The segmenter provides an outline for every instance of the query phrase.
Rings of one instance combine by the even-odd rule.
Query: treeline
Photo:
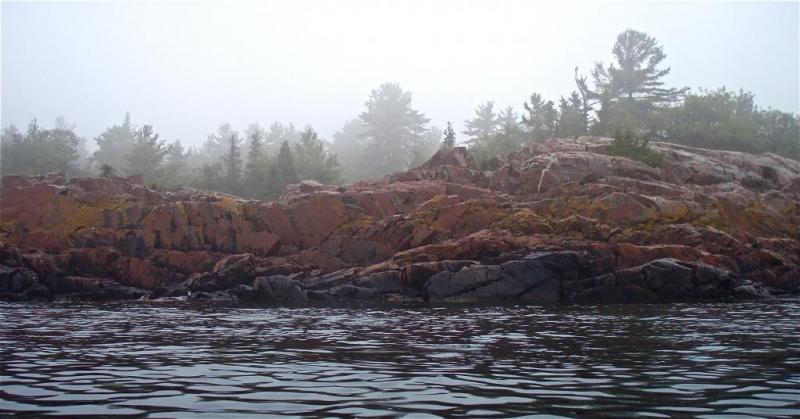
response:
[[[67,126],[62,120],[52,129],[42,129],[35,119],[24,134],[12,125],[3,130],[1,174],[40,174],[53,171],[62,171],[72,176],[100,175],[104,176],[142,174],[146,183],[155,187],[169,189],[185,186],[214,190],[256,199],[273,199],[279,196],[287,185],[306,179],[332,184],[379,177],[385,174],[418,166],[426,161],[443,144],[455,145],[455,134],[450,124],[445,132],[434,126],[428,126],[429,118],[411,107],[411,93],[402,89],[395,83],[386,83],[373,90],[362,113],[337,132],[332,143],[323,140],[310,125],[299,131],[291,124],[286,125],[276,122],[267,129],[253,123],[240,133],[225,122],[197,148],[185,148],[180,141],[169,142],[161,137],[151,125],[135,126],[127,114],[121,124],[109,127],[94,139],[98,149],[89,155],[85,146],[86,141],[74,134],[74,126]]]
[[[157,133],[151,125],[135,126],[127,114],[121,124],[112,126],[95,138],[97,150],[90,154],[86,151],[85,141],[75,134],[72,127],[59,122],[54,129],[42,129],[34,119],[24,134],[12,126],[5,128],[2,137],[2,174],[39,174],[59,170],[71,176],[101,175],[106,176],[141,174],[148,185],[168,189],[186,186],[215,190],[252,198],[269,199],[279,196],[285,185],[304,179],[316,179],[327,184],[340,182],[340,166],[323,141],[310,126],[298,132],[291,124],[287,126],[275,122],[267,131],[254,123],[248,127],[243,138],[227,123],[220,125],[216,132],[209,135],[202,147],[186,150],[180,141],[168,142]]]
[[[255,123],[240,132],[223,123],[200,147],[186,149],[180,141],[167,142],[150,125],[134,126],[129,116],[95,138],[96,150],[89,154],[85,139],[77,136],[73,127],[59,119],[51,130],[43,128],[34,119],[24,133],[12,125],[3,130],[0,152],[1,174],[38,174],[59,170],[73,176],[142,174],[148,184],[163,188],[186,186],[216,190],[251,198],[271,199],[280,195],[285,185],[309,178],[325,183],[353,182],[419,166],[440,147],[451,147],[459,142],[449,121],[444,130],[429,124],[430,119],[412,106],[412,94],[395,83],[384,83],[371,92],[362,114],[346,122],[329,143],[308,126],[299,131],[291,124],[274,123],[266,129]],[[752,93],[722,89],[693,92],[686,88],[667,88],[662,80],[671,70],[661,66],[666,56],[656,40],[643,32],[627,30],[619,35],[612,50],[615,61],[607,66],[599,62],[587,76],[574,69],[575,90],[555,103],[534,92],[523,102],[520,114],[511,106],[497,111],[492,100],[478,105],[472,118],[465,121],[465,142],[480,163],[515,150],[525,143],[553,137],[569,138],[584,135],[610,136],[625,133],[619,144],[645,144],[632,154],[645,155],[648,141],[664,141],[700,147],[751,152],[774,152],[793,159],[800,159],[800,115],[756,107]]]
[[[614,62],[607,66],[598,62],[588,76],[581,75],[577,67],[574,72],[575,88],[567,97],[561,97],[557,104],[534,92],[523,104],[523,113],[519,117],[511,107],[496,112],[492,101],[479,105],[473,118],[466,121],[466,134],[473,153],[480,161],[515,150],[524,143],[553,137],[568,138],[584,135],[613,136],[619,132],[649,141],[663,141],[698,147],[758,153],[771,152],[795,159],[800,159],[800,116],[771,109],[760,109],[755,105],[753,93],[743,91],[733,92],[723,88],[693,92],[686,88],[667,88],[662,80],[671,70],[661,66],[666,56],[656,39],[642,32],[628,29],[618,36],[612,50]]]

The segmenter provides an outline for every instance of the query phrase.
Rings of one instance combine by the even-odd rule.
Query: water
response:
[[[529,415],[588,416],[800,416],[800,300],[771,303],[581,307],[321,308],[245,308],[147,303],[59,305],[0,304],[0,376],[2,383],[0,414],[19,413],[31,415],[125,415],[155,417],[338,416],[377,416],[446,417],[468,415],[480,417]]]

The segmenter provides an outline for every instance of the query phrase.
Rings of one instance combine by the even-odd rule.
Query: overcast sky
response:
[[[630,27],[656,36],[667,54],[666,64],[673,69],[666,82],[672,86],[745,88],[755,93],[759,105],[798,113],[799,101],[798,2],[770,3],[622,3],[534,1],[290,1],[266,2],[152,2],[2,3],[2,124],[24,127],[32,117],[49,126],[58,115],[76,124],[78,134],[91,139],[130,112],[135,124],[151,124],[168,140],[180,139],[184,144],[197,145],[224,120],[243,130],[250,123],[292,122],[299,127],[310,124],[329,140],[346,119],[357,117],[371,90],[386,81],[394,81],[413,92],[413,105],[442,127],[450,119],[459,131],[477,104],[491,98],[500,108],[511,104],[520,111],[528,94],[536,90],[554,101],[573,90],[573,69],[577,65],[586,73],[596,61],[608,62],[616,34]]]

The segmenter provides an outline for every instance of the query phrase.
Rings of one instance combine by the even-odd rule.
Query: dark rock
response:
[[[501,268],[497,265],[478,265],[472,267],[463,269],[456,273],[445,271],[434,275],[425,283],[424,290],[430,300],[441,300],[458,295],[499,280],[501,276]]]
[[[769,292],[765,289],[756,287],[751,284],[743,284],[733,289],[733,294],[736,298],[748,300],[753,299],[760,299],[769,298],[770,296]]]
[[[388,270],[390,271],[379,272],[368,275],[364,277],[359,277],[354,280],[354,285],[361,287],[375,289],[382,293],[400,293],[404,291],[405,287],[401,272],[396,270]]]
[[[689,297],[691,293],[692,285],[692,270],[670,259],[660,259],[647,264],[640,268],[644,274],[643,286],[657,294],[669,299],[677,299]]]
[[[431,277],[427,282],[424,288],[430,300],[481,301],[485,300],[506,301],[518,300],[533,303],[554,303],[561,300],[562,281],[573,281],[594,272],[585,254],[580,252],[544,252],[530,254],[523,259],[505,262],[499,265],[479,265],[466,267],[456,273],[442,272]]]
[[[338,300],[337,299],[336,296],[330,292],[326,291],[314,290],[310,290],[306,292],[309,301],[325,303],[332,303]]]
[[[304,304],[308,302],[308,297],[297,281],[285,276],[272,276],[268,277],[258,277],[253,282],[253,286],[255,297],[258,301],[296,304]]]
[[[345,285],[333,291],[336,296],[344,299],[367,300],[379,300],[381,292],[375,289],[355,286],[351,285]]]
[[[406,286],[410,289],[421,291],[427,280],[437,273],[445,271],[450,272],[457,272],[466,267],[474,265],[478,262],[468,260],[442,260],[444,261],[413,263],[405,266],[401,268]]]
[[[0,293],[6,293],[21,294],[38,285],[39,283],[37,276],[34,272],[26,268],[10,267],[4,265],[0,265]]]

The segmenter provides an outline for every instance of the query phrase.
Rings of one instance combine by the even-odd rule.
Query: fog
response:
[[[413,106],[431,119],[431,125],[442,127],[451,120],[458,134],[478,103],[493,99],[498,109],[510,105],[521,111],[523,101],[534,91],[553,101],[574,91],[573,69],[577,66],[587,75],[596,61],[609,62],[616,35],[629,27],[656,37],[667,56],[663,64],[673,69],[665,79],[668,86],[743,89],[754,92],[757,105],[798,112],[798,3],[609,3],[506,1],[502,2],[424,1],[277,1],[273,2],[75,3],[2,3],[2,125],[24,127],[33,117],[48,125],[59,115],[76,124],[75,131],[94,147],[92,139],[129,112],[135,124],[152,124],[164,139],[182,141],[184,145],[199,146],[221,122],[230,122],[235,129],[243,130],[251,123],[293,122],[299,128],[309,123],[327,140],[348,120],[360,114],[371,91],[387,80],[413,92]]]

